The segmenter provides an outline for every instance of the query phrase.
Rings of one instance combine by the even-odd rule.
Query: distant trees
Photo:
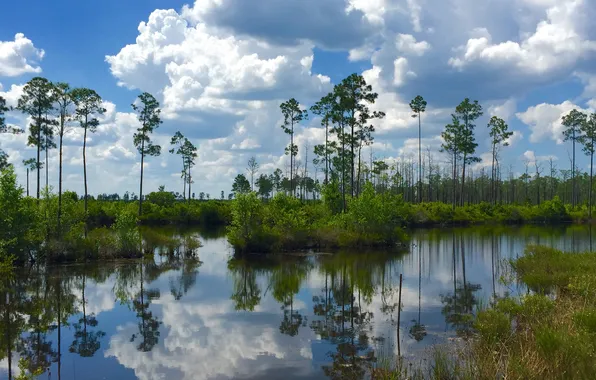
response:
[[[171,140],[171,144],[178,148],[172,148],[169,152],[173,154],[177,154],[181,156],[183,164],[182,175],[184,186],[184,198],[186,198],[186,184],[188,184],[188,199],[190,202],[191,196],[191,186],[193,182],[192,180],[191,169],[195,164],[195,160],[197,156],[197,148],[185,137],[178,130]]]
[[[509,145],[508,140],[514,133],[508,130],[508,126],[504,120],[496,116],[493,116],[488,123],[489,133],[491,140],[492,161],[491,166],[491,194],[492,202],[495,203],[497,198],[495,181],[496,173],[495,162],[497,158],[499,147]]]
[[[259,169],[259,165],[255,157],[253,155],[248,161],[247,166],[247,170],[250,176],[250,179],[251,191],[254,191],[254,177],[258,171]]]
[[[590,157],[590,173],[589,196],[589,217],[592,218],[593,192],[593,163],[594,154],[596,150],[596,113],[592,113],[581,126],[582,134],[582,139],[581,141],[584,147],[583,148],[584,153]]]
[[[566,128],[563,132],[564,137],[564,141],[572,141],[572,175],[572,206],[575,206],[577,201],[577,191],[575,171],[576,167],[576,156],[575,151],[576,141],[581,143],[582,137],[582,127],[586,122],[587,118],[586,114],[574,109],[562,118],[562,125]]]
[[[76,107],[75,112],[75,120],[79,122],[79,126],[83,129],[83,146],[82,155],[83,159],[84,189],[84,200],[85,212],[87,215],[88,209],[88,187],[87,176],[86,153],[87,133],[95,133],[99,124],[98,116],[104,114],[106,110],[102,107],[102,99],[95,91],[87,88],[75,88],[71,94]]]
[[[475,126],[474,122],[483,114],[481,105],[476,101],[471,102],[467,97],[456,107],[455,116],[459,119],[461,128],[460,137],[461,137],[459,151],[463,154],[462,165],[463,165],[462,172],[461,206],[464,206],[464,190],[466,169],[466,165],[481,161],[476,157],[474,156],[476,148],[478,145],[475,141],[474,130]]]
[[[421,115],[426,109],[427,103],[422,96],[418,95],[410,102],[410,107],[413,113],[412,118],[418,118],[418,180],[418,203],[422,202],[422,174],[421,135]]]
[[[63,147],[63,139],[67,124],[67,123],[71,121],[74,105],[71,87],[66,83],[60,82],[52,85],[51,90],[53,99],[56,103],[59,117],[58,129],[59,143],[59,171],[58,194],[58,204],[57,227],[58,234],[61,234],[62,197]]]
[[[29,191],[29,172],[36,169],[37,167],[37,163],[35,159],[31,158],[21,161],[26,168],[26,192],[28,198],[30,194]]]
[[[264,174],[262,174],[258,177],[257,181],[258,193],[262,198],[266,199],[270,197],[272,193],[274,186],[272,175],[268,176]]]
[[[51,144],[51,138],[53,135],[50,119],[49,121],[48,116],[53,107],[51,95],[51,84],[46,78],[38,77],[34,77],[24,86],[22,95],[18,100],[17,109],[26,114],[32,119],[29,129],[28,145],[35,146],[37,149],[36,161],[37,179],[37,189],[36,196],[39,201],[40,195],[40,189],[41,151],[46,150]],[[46,161],[46,174],[47,172],[47,159]]]
[[[251,187],[249,182],[247,178],[242,174],[238,174],[235,178],[232,187],[232,193],[235,195],[244,193],[248,193],[251,191]]]
[[[294,144],[294,127],[308,118],[308,114],[306,110],[304,110],[296,99],[293,98],[281,104],[280,107],[284,119],[284,123],[281,127],[286,134],[290,135],[290,145],[285,150],[285,154],[290,156],[290,186],[293,190],[294,165],[294,157],[296,157],[298,153],[298,146]]]
[[[7,125],[6,125],[4,116],[5,112],[9,111],[9,109],[6,105],[6,102],[4,98],[0,96],[0,133],[7,133],[11,131]],[[8,164],[8,155],[3,151],[0,146],[0,170],[4,169]]]
[[[161,146],[153,144],[150,136],[154,131],[162,123],[160,116],[159,102],[151,94],[144,92],[138,96],[138,103],[133,103],[131,106],[136,113],[141,126],[133,136],[133,142],[141,157],[140,173],[139,208],[138,214],[142,216],[143,188],[144,160],[146,156],[159,156],[161,152]]]

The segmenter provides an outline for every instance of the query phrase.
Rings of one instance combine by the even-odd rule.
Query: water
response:
[[[412,243],[408,252],[364,252],[268,259],[234,260],[224,238],[217,234],[203,234],[199,262],[156,256],[155,260],[64,266],[20,271],[15,279],[0,279],[0,379],[7,379],[10,365],[13,378],[24,370],[37,372],[42,379],[276,379],[361,378],[376,360],[393,357],[398,353],[415,360],[423,357],[431,344],[447,342],[468,332],[470,318],[480,306],[489,304],[493,296],[524,290],[500,284],[503,260],[520,255],[528,244],[546,244],[570,251],[591,249],[591,228],[584,225],[559,228],[535,227],[512,228],[492,227],[411,231]],[[400,273],[403,277],[399,331],[397,327]]]

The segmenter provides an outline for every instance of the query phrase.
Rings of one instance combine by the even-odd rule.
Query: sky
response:
[[[536,162],[547,172],[550,157],[559,169],[569,169],[571,144],[563,141],[561,118],[574,108],[593,113],[596,108],[596,23],[596,4],[590,0],[299,0],[197,0],[193,1],[164,0],[83,2],[74,0],[26,0],[4,7],[0,15],[0,94],[14,107],[25,83],[36,75],[95,90],[102,96],[106,110],[97,133],[88,137],[87,161],[91,194],[137,192],[141,160],[131,141],[138,124],[130,105],[141,92],[151,92],[161,103],[163,123],[153,137],[163,147],[161,156],[146,160],[144,189],[149,192],[164,184],[167,190],[182,192],[180,159],[168,153],[170,137],[179,130],[199,148],[193,190],[219,197],[221,190],[229,194],[234,176],[245,173],[248,159],[255,155],[264,174],[290,163],[283,151],[289,140],[280,127],[282,120],[279,104],[293,97],[308,108],[350,73],[360,73],[380,96],[372,108],[386,113],[385,119],[375,122],[376,132],[372,152],[375,158],[391,161],[413,155],[417,150],[417,121],[410,116],[409,101],[420,94],[429,102],[422,119],[422,149],[430,149],[436,162],[448,162],[439,151],[442,132],[456,106],[466,97],[480,102],[486,112],[476,123],[477,154],[482,160],[473,170],[490,165],[490,143],[486,125],[492,114],[504,118],[515,133],[502,151],[501,164],[519,174]],[[64,188],[82,193],[82,130],[73,126],[65,135],[64,162]],[[16,168],[21,184],[26,183],[22,160],[33,157],[35,148],[26,146],[27,135],[2,135],[0,145]],[[324,142],[324,130],[313,116],[296,131],[295,139],[300,150],[298,158],[303,164],[307,145],[311,162],[313,146]],[[51,151],[49,184],[57,188],[58,154]],[[17,111],[7,114],[7,123],[25,129],[29,121]],[[579,151],[578,166],[588,169],[588,159]]]

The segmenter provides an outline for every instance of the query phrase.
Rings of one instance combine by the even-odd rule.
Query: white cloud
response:
[[[513,147],[523,140],[523,136],[524,137],[522,133],[518,131],[513,131],[513,134],[505,141],[508,143],[509,147]]]
[[[543,103],[535,106],[529,107],[526,111],[517,113],[516,117],[526,124],[527,124],[532,132],[530,136],[530,142],[537,143],[545,139],[550,138],[558,144],[563,144],[563,132],[564,128],[561,123],[563,117],[573,109],[582,109],[569,101],[556,105]]]
[[[545,11],[546,17],[537,24],[534,33],[523,38],[518,42],[510,40],[498,43],[493,42],[491,34],[485,29],[481,36],[470,38],[465,45],[461,46],[457,49],[461,54],[449,59],[449,64],[458,69],[462,69],[471,64],[476,62],[482,65],[490,65],[498,67],[508,67],[525,74],[536,75],[547,73],[562,68],[569,67],[579,60],[591,56],[596,50],[596,42],[581,34],[581,24],[583,20],[583,10],[589,6],[589,2],[582,0],[564,0],[557,2],[543,2],[539,3],[550,7]]]
[[[517,104],[515,99],[507,99],[506,101],[500,104],[494,104],[488,107],[488,114],[491,116],[496,116],[501,118],[506,121],[508,121],[514,115],[517,108]]]
[[[27,73],[40,73],[42,70],[37,61],[42,60],[45,54],[44,50],[36,48],[31,40],[26,37],[23,33],[17,33],[14,38],[14,41],[0,41],[0,76],[15,77]]]
[[[397,50],[405,54],[421,56],[432,47],[430,45],[428,42],[424,41],[417,42],[414,36],[407,34],[401,34],[401,33],[397,35],[396,44]]]

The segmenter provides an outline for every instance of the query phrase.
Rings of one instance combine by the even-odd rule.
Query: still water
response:
[[[200,234],[202,243],[198,261],[156,255],[154,260],[38,268],[21,271],[15,279],[0,279],[0,379],[14,378],[23,374],[36,373],[40,379],[289,379],[363,378],[375,360],[394,357],[399,353],[410,358],[422,358],[430,345],[447,342],[469,331],[470,316],[497,295],[522,291],[499,283],[504,260],[522,254],[527,244],[544,244],[570,251],[591,250],[591,226],[571,226],[558,228],[536,227],[507,228],[492,227],[411,231],[411,247],[405,252],[359,252],[244,260],[234,259],[224,237],[218,233]],[[401,308],[399,313],[400,275],[402,275]]]

